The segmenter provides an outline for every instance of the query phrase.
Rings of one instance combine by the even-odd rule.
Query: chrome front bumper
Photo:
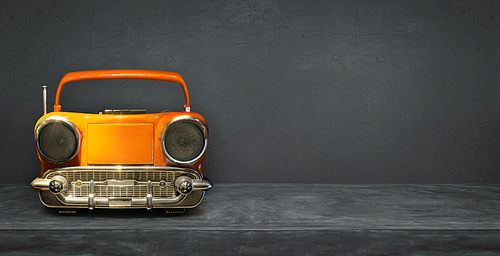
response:
[[[201,179],[200,174],[191,169],[174,167],[140,166],[112,166],[108,167],[98,166],[82,166],[74,167],[55,168],[45,172],[42,178],[36,178],[30,185],[39,191],[40,200],[48,207],[71,208],[144,208],[148,209],[157,208],[191,208],[200,204],[203,199],[205,191],[211,189],[213,185],[207,178]]]

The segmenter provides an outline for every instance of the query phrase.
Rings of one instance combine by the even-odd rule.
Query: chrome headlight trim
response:
[[[81,144],[81,134],[79,130],[75,124],[66,118],[59,116],[51,116],[40,121],[36,127],[35,132],[35,138],[37,150],[42,157],[47,161],[54,164],[61,164],[67,162],[71,160],[79,153]],[[66,126],[72,131],[76,138],[76,142],[77,144],[73,153],[68,157],[62,160],[54,159],[46,155],[40,147],[40,140],[41,133],[46,126],[57,122],[61,123]]]
[[[190,164],[195,162],[201,158],[204,154],[206,150],[208,141],[208,130],[205,124],[199,119],[193,116],[187,115],[183,115],[174,118],[167,123],[163,129],[161,135],[161,144],[162,150],[167,159],[175,163],[180,164]],[[202,149],[198,155],[192,159],[188,161],[184,161],[176,159],[168,153],[165,143],[166,138],[166,134],[168,129],[171,125],[180,121],[184,122],[188,122],[196,125],[201,132],[203,136],[203,141],[204,145],[203,145]]]

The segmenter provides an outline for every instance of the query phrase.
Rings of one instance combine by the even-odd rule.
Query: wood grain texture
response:
[[[38,203],[36,191],[26,186],[11,184],[0,186],[0,253],[10,255],[26,255],[51,252],[54,248],[80,255],[94,253],[117,255],[132,255],[140,253],[164,254],[229,255],[238,253],[249,255],[281,255],[285,254],[300,255],[496,255],[500,252],[500,186],[496,185],[329,185],[307,184],[215,184],[214,189],[208,191],[205,200],[199,207],[189,210],[183,215],[166,215],[162,211],[132,210],[81,210],[75,215],[60,215]]]

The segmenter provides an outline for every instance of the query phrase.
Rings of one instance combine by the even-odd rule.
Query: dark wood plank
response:
[[[457,253],[461,255],[495,255],[500,254],[500,185],[352,185],[328,184],[215,184],[214,190],[208,191],[204,202],[197,208],[188,210],[184,215],[168,215],[159,210],[81,210],[75,215],[59,215],[54,210],[44,207],[38,200],[36,191],[23,184],[5,184],[0,186],[0,252],[15,255],[50,252],[55,246],[66,249],[79,248],[76,254],[92,253],[92,250],[101,249],[103,253],[118,254],[135,254],[139,252],[158,253],[176,251],[182,254],[228,254],[241,253],[254,255],[263,254],[353,254],[408,255],[412,253],[430,255]]]

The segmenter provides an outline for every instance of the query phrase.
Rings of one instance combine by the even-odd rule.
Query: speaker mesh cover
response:
[[[61,162],[69,160],[73,155],[77,149],[78,144],[77,137],[71,128],[64,124],[60,122],[53,122],[45,126],[41,132],[39,138],[39,147],[41,154],[47,158],[47,160],[54,162]]]
[[[204,138],[202,133],[198,127],[194,124],[189,122],[177,122],[170,125],[167,129],[165,139],[165,146],[166,150],[171,157],[179,161],[189,161],[195,158],[202,152],[204,145]]]

